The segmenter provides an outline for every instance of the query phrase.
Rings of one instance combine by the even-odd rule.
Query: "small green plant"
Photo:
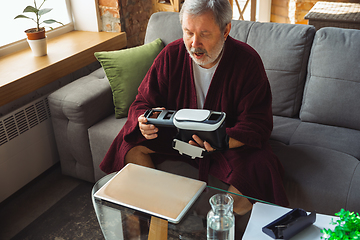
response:
[[[52,8],[42,8],[43,4],[47,1],[45,0],[43,0],[43,1],[38,8],[38,6],[36,2],[36,0],[34,0],[34,6],[27,6],[23,11],[23,13],[34,13],[36,17],[37,18],[32,18],[22,14],[15,17],[14,19],[24,18],[29,19],[30,19],[36,23],[36,30],[37,32],[41,30],[40,25],[42,24],[49,24],[58,23],[62,25],[64,24],[53,19],[51,19],[45,20],[41,22],[41,18],[43,15],[52,11]]]
[[[341,211],[335,214],[336,216],[340,217],[340,219],[336,221],[332,220],[331,224],[336,225],[337,225],[334,230],[328,229],[322,229],[321,232],[325,235],[320,239],[333,240],[355,240],[359,239],[360,240],[360,218],[359,214],[341,209]]]

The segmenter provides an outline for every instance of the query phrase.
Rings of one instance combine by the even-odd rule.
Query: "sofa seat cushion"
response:
[[[360,132],[356,130],[345,128],[340,127],[336,127],[314,123],[302,122],[297,128],[290,140],[290,145],[303,144],[320,147],[331,150],[339,151],[352,156],[360,160]]]
[[[273,118],[274,122],[273,130],[271,136],[271,140],[280,142],[287,145],[303,144],[308,145],[321,147],[345,153],[350,155],[360,160],[360,132],[357,130],[314,123],[307,122],[303,122],[299,119],[274,116]]]
[[[309,144],[302,144],[286,145],[277,141],[271,141],[271,145],[274,152],[279,158],[285,169],[284,185],[292,208],[302,208],[308,211],[316,210],[317,212],[325,214],[333,214],[339,211],[343,208],[358,212],[360,211],[359,206],[356,202],[356,197],[359,197],[358,190],[356,186],[359,182],[359,160],[345,153],[317,146],[313,146]]]
[[[301,124],[301,120],[297,118],[292,118],[276,116],[273,116],[273,130],[270,138],[273,140],[279,141],[283,143],[288,145],[290,142],[291,138],[299,125]]]
[[[359,102],[360,90],[360,31],[358,30],[335,28],[322,28],[316,33],[309,63],[307,81],[305,87],[303,102],[300,114],[300,118],[304,121],[312,122],[329,125],[338,126],[360,130],[360,100]]]
[[[106,174],[100,170],[99,166],[111,144],[125,123],[127,118],[116,119],[114,113],[89,128],[88,130],[90,147],[93,161],[95,181],[99,180],[102,177]]]

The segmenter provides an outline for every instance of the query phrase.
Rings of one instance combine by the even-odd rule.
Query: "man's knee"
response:
[[[154,151],[144,146],[140,145],[139,145],[137,146],[136,146],[130,149],[126,155],[127,157],[129,154],[132,155],[139,154],[143,154],[147,155],[152,153],[156,153]]]
[[[150,154],[155,153],[154,151],[144,146],[140,145],[139,145],[130,149],[126,155],[125,156],[125,164],[132,163],[133,163],[144,166],[150,167],[154,167],[153,163],[151,159]]]

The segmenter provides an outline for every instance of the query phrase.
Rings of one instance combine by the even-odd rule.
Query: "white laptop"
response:
[[[207,186],[205,182],[177,175],[158,170],[145,167],[133,164],[128,164],[102,187],[96,192],[94,196],[101,199],[137,210],[155,216],[165,219],[173,223],[178,223]]]

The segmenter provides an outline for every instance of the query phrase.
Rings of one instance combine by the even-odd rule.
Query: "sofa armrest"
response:
[[[48,96],[49,104],[55,137],[59,153],[62,171],[65,174],[88,181],[94,182],[94,172],[91,152],[89,143],[88,128],[101,120],[114,113],[114,108],[111,89],[103,69],[99,68],[87,76],[80,78],[69,84],[57,90]]]

